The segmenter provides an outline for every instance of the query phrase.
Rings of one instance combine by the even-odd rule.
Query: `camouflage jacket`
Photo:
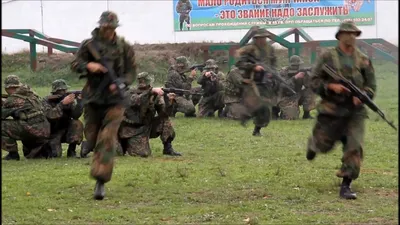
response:
[[[310,84],[310,74],[305,74],[303,78],[295,79],[294,75],[295,76],[299,71],[293,71],[288,68],[290,67],[283,67],[280,72],[280,75],[292,89],[296,91],[296,93],[300,93],[302,89],[309,88]],[[292,96],[293,94],[285,88],[281,86],[280,87],[280,93],[282,97],[288,96]]]
[[[56,100],[50,100],[49,97],[51,96],[48,96],[43,99],[44,112],[47,118],[51,125],[51,130],[54,131],[67,128],[71,120],[79,120],[83,112],[83,107],[82,100],[76,100],[72,103],[68,105],[63,105],[61,102],[62,99]]]
[[[90,62],[94,62],[95,60],[88,50],[87,44],[92,41],[95,41],[101,55],[101,56],[111,60],[113,64],[113,68],[117,76],[122,79],[124,83],[128,86],[136,79],[137,73],[136,68],[135,53],[131,45],[123,38],[116,35],[112,41],[103,40],[99,35],[99,28],[97,28],[92,31],[92,38],[83,41],[76,54],[76,57],[70,66],[72,70],[80,74],[80,77],[86,77],[87,81],[82,91],[83,103],[86,104],[90,103],[102,105],[111,105],[120,103],[121,99],[116,95],[112,95],[107,87],[105,90],[97,90],[106,75],[92,74],[87,70],[86,65]]]
[[[243,82],[243,78],[240,70],[236,67],[234,67],[228,72],[224,86],[224,95],[225,95],[224,99],[225,103],[235,103],[240,102],[240,100],[242,92]]]
[[[175,67],[171,67],[168,72],[167,80],[165,84],[165,87],[168,88],[173,88],[189,90],[192,88],[192,83],[194,79],[192,77],[188,76],[187,76],[183,73],[181,74],[177,72],[174,68]]]
[[[191,0],[189,0],[185,2],[179,1],[176,6],[176,12],[180,14],[188,14],[192,9],[192,5],[190,1]]]
[[[18,88],[16,92],[8,96],[8,97],[2,106],[2,119],[5,119],[10,116],[19,121],[24,121],[24,124],[28,125],[40,123],[46,120],[43,110],[43,106],[40,97],[33,92],[28,86],[24,85]]]
[[[320,96],[322,100],[317,108],[320,113],[341,116],[346,116],[353,112],[359,112],[366,113],[366,110],[364,106],[359,107],[355,107],[352,101],[352,97],[344,94],[336,94],[327,88],[327,84],[336,82],[331,77],[324,72],[322,68],[323,64],[327,64],[345,77],[350,80],[359,88],[367,93],[371,99],[375,96],[376,86],[375,73],[370,59],[357,48],[351,57],[346,55],[337,47],[325,52],[319,58],[312,72],[310,86],[313,91]]]
[[[211,79],[211,77],[206,77],[205,74],[208,71],[203,71],[202,75],[198,78],[197,82],[202,88],[204,92],[203,96],[207,97],[210,96],[211,96],[218,92],[223,91],[224,86],[225,76],[222,72],[218,72],[215,76],[216,79],[214,80]]]

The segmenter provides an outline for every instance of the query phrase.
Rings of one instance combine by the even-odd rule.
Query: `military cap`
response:
[[[362,32],[357,27],[353,21],[345,21],[341,23],[337,32],[335,36],[337,40],[339,35],[342,32],[349,32],[356,33],[356,35],[357,37],[361,35]]]
[[[150,74],[147,72],[142,72],[137,75],[137,79],[144,79],[147,86],[148,85],[152,85],[154,81],[154,76]]]
[[[116,28],[120,25],[119,22],[118,17],[115,12],[110,11],[106,11],[102,13],[98,22],[100,26],[109,26],[115,28]]]
[[[267,37],[270,36],[269,32],[265,29],[263,28],[261,28],[257,30],[253,36],[253,38],[263,37]]]
[[[10,75],[6,77],[5,82],[5,88],[17,88],[21,86],[23,84],[20,81],[19,77],[15,75]]]
[[[205,65],[204,69],[213,69],[218,68],[218,66],[215,60],[214,59],[210,59],[205,62]]]
[[[58,91],[59,90],[66,90],[71,87],[69,86],[68,86],[65,80],[61,79],[56,79],[58,80],[53,81],[52,86],[52,91],[50,92],[54,93]]]
[[[297,55],[294,55],[290,57],[289,62],[290,66],[298,66],[304,63],[301,58],[301,57]]]

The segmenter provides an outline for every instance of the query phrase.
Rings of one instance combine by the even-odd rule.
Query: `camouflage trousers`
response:
[[[185,116],[190,117],[196,116],[195,115],[195,111],[196,113],[195,107],[192,101],[193,100],[188,99],[183,96],[176,96],[175,98],[175,102],[173,103],[173,107],[174,109],[172,113],[174,114],[171,116],[175,116],[176,112],[180,112],[185,114]]]
[[[302,105],[303,107],[303,111],[308,112],[314,109],[315,109],[315,101],[316,97],[314,93],[309,89],[304,89],[298,94],[292,96],[282,97],[278,104],[278,106],[280,110],[280,118],[286,120],[295,120],[299,118],[300,112],[299,106]]]
[[[299,105],[302,105],[303,107],[303,111],[310,111],[314,109],[315,109],[316,105],[316,96],[312,91],[310,88],[306,88],[301,91],[301,96],[299,100]]]
[[[224,113],[226,117],[227,118],[235,120],[240,120],[241,118],[242,113],[246,111],[246,109],[244,105],[242,103],[238,102],[229,102],[231,103],[226,103],[224,110]]]
[[[121,105],[115,105],[107,107],[93,104],[84,105],[84,114],[85,124],[84,131],[87,142],[87,148],[94,151],[90,173],[92,177],[105,183],[111,180],[114,164],[114,158],[116,154],[118,144],[117,143],[117,138],[118,130],[124,114],[125,108]]]
[[[57,153],[57,157],[61,157],[62,153],[62,143],[75,144],[79,145],[82,142],[83,138],[83,123],[79,120],[71,120],[66,129],[61,129],[56,131],[52,131],[48,145],[51,150],[51,152]]]
[[[244,121],[249,120],[253,118],[254,125],[258,127],[267,127],[271,119],[273,101],[274,101],[272,97],[269,97],[268,91],[269,90],[262,86],[257,87],[260,95],[256,95],[255,88],[249,85],[245,85],[243,89],[243,97],[242,99],[245,110],[240,110],[241,117]]]
[[[16,120],[3,120],[1,125],[2,127],[1,134],[2,132],[2,149],[9,152],[18,152],[17,140],[20,140],[24,144],[23,150],[25,158],[34,158],[41,154],[40,153],[42,147],[47,141],[50,135],[50,124],[44,116],[36,116],[38,117],[31,118],[30,121]]]
[[[219,115],[222,115],[222,111],[224,107],[224,96],[222,91],[221,91],[209,96],[203,96],[200,101],[199,106],[199,117],[209,116],[212,117],[214,116],[215,111],[219,111]]]
[[[189,24],[190,24],[190,18],[189,14],[183,13],[181,13],[179,17],[180,24],[181,23],[185,22]]]
[[[197,93],[193,95],[191,95],[191,98],[194,106],[196,106],[200,101],[202,97],[203,96],[199,93],[203,90],[202,89],[201,87],[194,87],[196,88],[192,88],[191,90],[193,93]]]
[[[313,129],[312,135],[308,140],[308,150],[318,153],[327,153],[331,151],[337,141],[341,141],[343,145],[343,149],[342,166],[336,175],[339,177],[347,177],[354,180],[358,178],[360,171],[361,162],[363,157],[363,147],[365,127],[365,122],[366,116],[363,114],[354,114],[348,117],[340,117],[323,114],[319,114],[317,117],[317,122]]]
[[[121,147],[124,155],[127,152],[130,156],[134,156],[147,157],[151,155],[151,151],[149,141],[149,139],[160,137],[161,141],[164,143],[168,141],[172,141],[175,137],[175,132],[172,125],[171,121],[168,119],[162,119],[159,117],[155,117],[151,122],[149,126],[134,127],[129,124],[122,122],[119,132],[119,136]]]

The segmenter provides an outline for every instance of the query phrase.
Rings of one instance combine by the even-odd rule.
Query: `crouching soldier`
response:
[[[10,75],[5,80],[5,89],[9,96],[7,98],[2,106],[2,149],[7,151],[9,153],[3,160],[19,160],[20,158],[18,151],[17,140],[20,140],[24,146],[23,150],[25,158],[34,158],[38,157],[42,146],[46,143],[47,139],[50,135],[50,125],[43,112],[43,106],[40,97],[35,94],[28,86],[21,84],[19,78],[14,75]],[[11,116],[14,119],[6,119]]]
[[[67,157],[76,157],[76,146],[82,142],[83,136],[83,124],[79,119],[83,112],[83,106],[80,94],[76,96],[72,93],[67,95],[67,92],[69,87],[65,81],[61,79],[53,81],[51,95],[44,98],[43,103],[45,111],[45,114],[51,125],[51,134],[49,142],[46,147],[50,149],[52,157],[62,157],[62,143],[68,143]]]
[[[138,74],[138,88],[129,90],[129,99],[130,103],[126,110],[118,133],[122,150],[132,156],[136,156],[147,157],[151,155],[151,151],[148,139],[160,136],[164,146],[163,155],[181,156],[181,154],[174,151],[171,143],[175,137],[175,133],[168,115],[170,113],[164,101],[164,93],[161,88],[153,88],[152,84],[154,80],[153,76],[145,72]],[[172,105],[175,96],[172,92],[165,96],[169,106]]]

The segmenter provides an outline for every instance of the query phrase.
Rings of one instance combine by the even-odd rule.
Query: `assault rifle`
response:
[[[32,108],[30,107],[32,106],[26,106],[21,108],[15,109],[11,111],[7,114],[6,115],[2,115],[2,120],[8,120],[7,117],[11,116],[15,118],[17,120],[21,119],[19,117],[20,113],[25,111]]]
[[[116,74],[113,68],[113,64],[110,60],[105,58],[100,55],[98,48],[95,41],[92,41],[87,44],[88,49],[90,53],[94,58],[94,59],[107,69],[106,75],[100,84],[97,90],[98,93],[104,92],[106,88],[108,88],[110,84],[114,84],[116,85],[118,94],[121,99],[124,99],[127,86]]]
[[[336,72],[335,70],[326,64],[324,64],[322,68],[324,71],[336,81],[343,85],[351,91],[351,95],[360,99],[361,102],[368,106],[371,110],[375,112],[386,122],[394,129],[397,131],[397,129],[395,126],[392,121],[388,121],[385,116],[385,115],[366,93],[362,91],[350,81],[341,75],[337,73]]]
[[[2,92],[2,98],[8,98],[10,96],[7,94],[3,94]]]
[[[304,67],[306,68],[302,68],[298,71],[301,72],[307,73],[312,71],[312,67]]]
[[[201,72],[204,70],[205,64],[194,64],[196,65],[192,65],[189,69],[189,71],[191,71],[195,69],[197,69]]]
[[[292,89],[281,76],[276,73],[276,71],[272,71],[267,65],[256,60],[256,58],[252,56],[248,57],[247,56],[247,60],[254,64],[262,66],[264,69],[264,71],[262,72],[253,72],[256,74],[261,74],[262,79],[261,82],[263,84],[265,83],[266,77],[267,74],[271,74],[273,78],[279,81],[279,83],[283,84],[284,87],[294,94],[296,94],[295,90]]]
[[[174,93],[181,96],[184,95],[201,95],[204,93],[196,93],[190,90],[181,89],[173,88],[161,88],[164,92],[164,93],[168,94],[169,93]]]
[[[76,98],[76,96],[81,94],[82,92],[83,91],[75,90],[71,90],[73,91],[68,91],[63,94],[53,95],[49,96],[48,99],[52,101],[61,100],[65,98],[67,96],[71,94],[74,94],[75,96]]]

